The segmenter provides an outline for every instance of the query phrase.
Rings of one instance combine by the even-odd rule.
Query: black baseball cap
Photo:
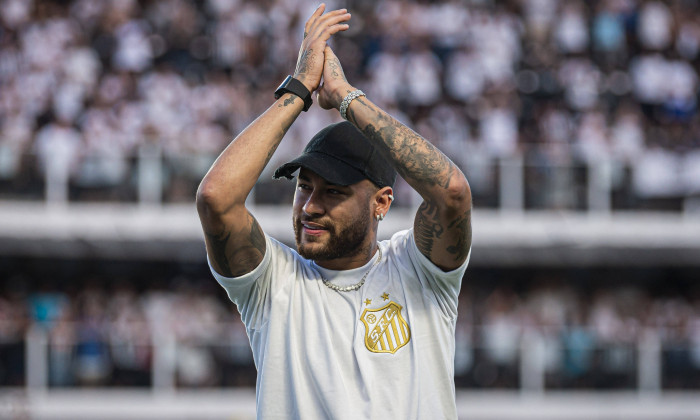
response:
[[[289,179],[293,178],[296,171],[301,167],[311,170],[332,184],[346,186],[368,179],[379,187],[393,186],[396,178],[396,173],[390,162],[385,159],[374,145],[350,122],[344,121],[339,123],[332,124],[319,131],[309,142],[300,156],[276,169],[273,178],[278,179],[283,176]]]

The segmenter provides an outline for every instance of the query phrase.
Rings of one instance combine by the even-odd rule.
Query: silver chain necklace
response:
[[[347,292],[359,289],[364,284],[367,277],[370,271],[381,261],[382,255],[381,247],[378,247],[378,252],[379,254],[377,259],[370,268],[364,275],[359,283],[349,286],[345,287],[341,287],[336,285],[332,283],[327,280],[321,275],[322,283],[333,290],[341,292]]]

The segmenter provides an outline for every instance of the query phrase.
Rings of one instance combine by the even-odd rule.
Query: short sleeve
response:
[[[457,316],[458,297],[460,290],[463,277],[470,260],[471,252],[471,247],[467,257],[462,265],[453,270],[446,272],[437,266],[424,255],[418,248],[415,242],[413,227],[405,232],[404,245],[407,250],[407,254],[411,262],[420,274],[419,278],[424,288],[428,289],[433,293],[438,304],[441,308],[446,316],[453,318]]]
[[[225,290],[230,300],[237,305],[242,320],[248,328],[256,329],[265,323],[265,315],[271,283],[273,267],[273,256],[278,243],[266,235],[266,250],[262,260],[255,269],[248,273],[238,277],[226,277],[216,272],[211,265],[208,255],[206,260],[215,279]]]
[[[248,273],[238,277],[226,277],[216,272],[212,266],[208,254],[207,257],[207,262],[212,273],[217,282],[225,289],[231,301],[238,304],[241,297],[247,296],[251,288],[255,285],[256,281],[262,277],[270,264],[272,249],[269,237],[265,234],[266,244],[266,250],[262,260],[255,269]]]

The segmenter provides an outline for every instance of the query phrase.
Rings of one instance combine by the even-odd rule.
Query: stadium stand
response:
[[[699,34],[696,3],[689,1],[518,1],[389,1],[348,3],[355,16],[351,31],[335,42],[352,82],[373,94],[373,99],[435,142],[466,170],[481,206],[500,207],[497,169],[502,165],[520,164],[523,188],[520,206],[538,209],[577,209],[600,206],[618,209],[695,209],[700,188],[697,107]],[[3,1],[0,110],[3,137],[0,146],[1,196],[33,199],[189,202],[200,178],[226,143],[269,104],[268,95],[294,64],[305,11],[314,5],[306,1],[119,1]],[[317,110],[305,116],[306,124],[294,128],[272,163],[280,162],[295,154],[315,130],[329,122],[330,114]],[[610,203],[586,193],[588,183],[604,184]],[[285,200],[270,186],[257,196],[260,202]]]

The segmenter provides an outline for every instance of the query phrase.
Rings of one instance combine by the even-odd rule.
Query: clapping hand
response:
[[[320,106],[324,109],[339,108],[344,96],[354,89],[348,82],[345,76],[340,62],[338,58],[332,50],[330,46],[325,46],[325,58],[323,72],[323,84],[318,92],[318,101]]]
[[[312,92],[319,88],[324,71],[325,53],[327,49],[327,43],[331,36],[340,31],[346,31],[350,26],[344,22],[348,21],[351,16],[346,9],[335,10],[324,14],[325,4],[321,4],[314,12],[306,23],[304,37],[299,53],[296,67],[294,77],[304,84],[309,91]]]

